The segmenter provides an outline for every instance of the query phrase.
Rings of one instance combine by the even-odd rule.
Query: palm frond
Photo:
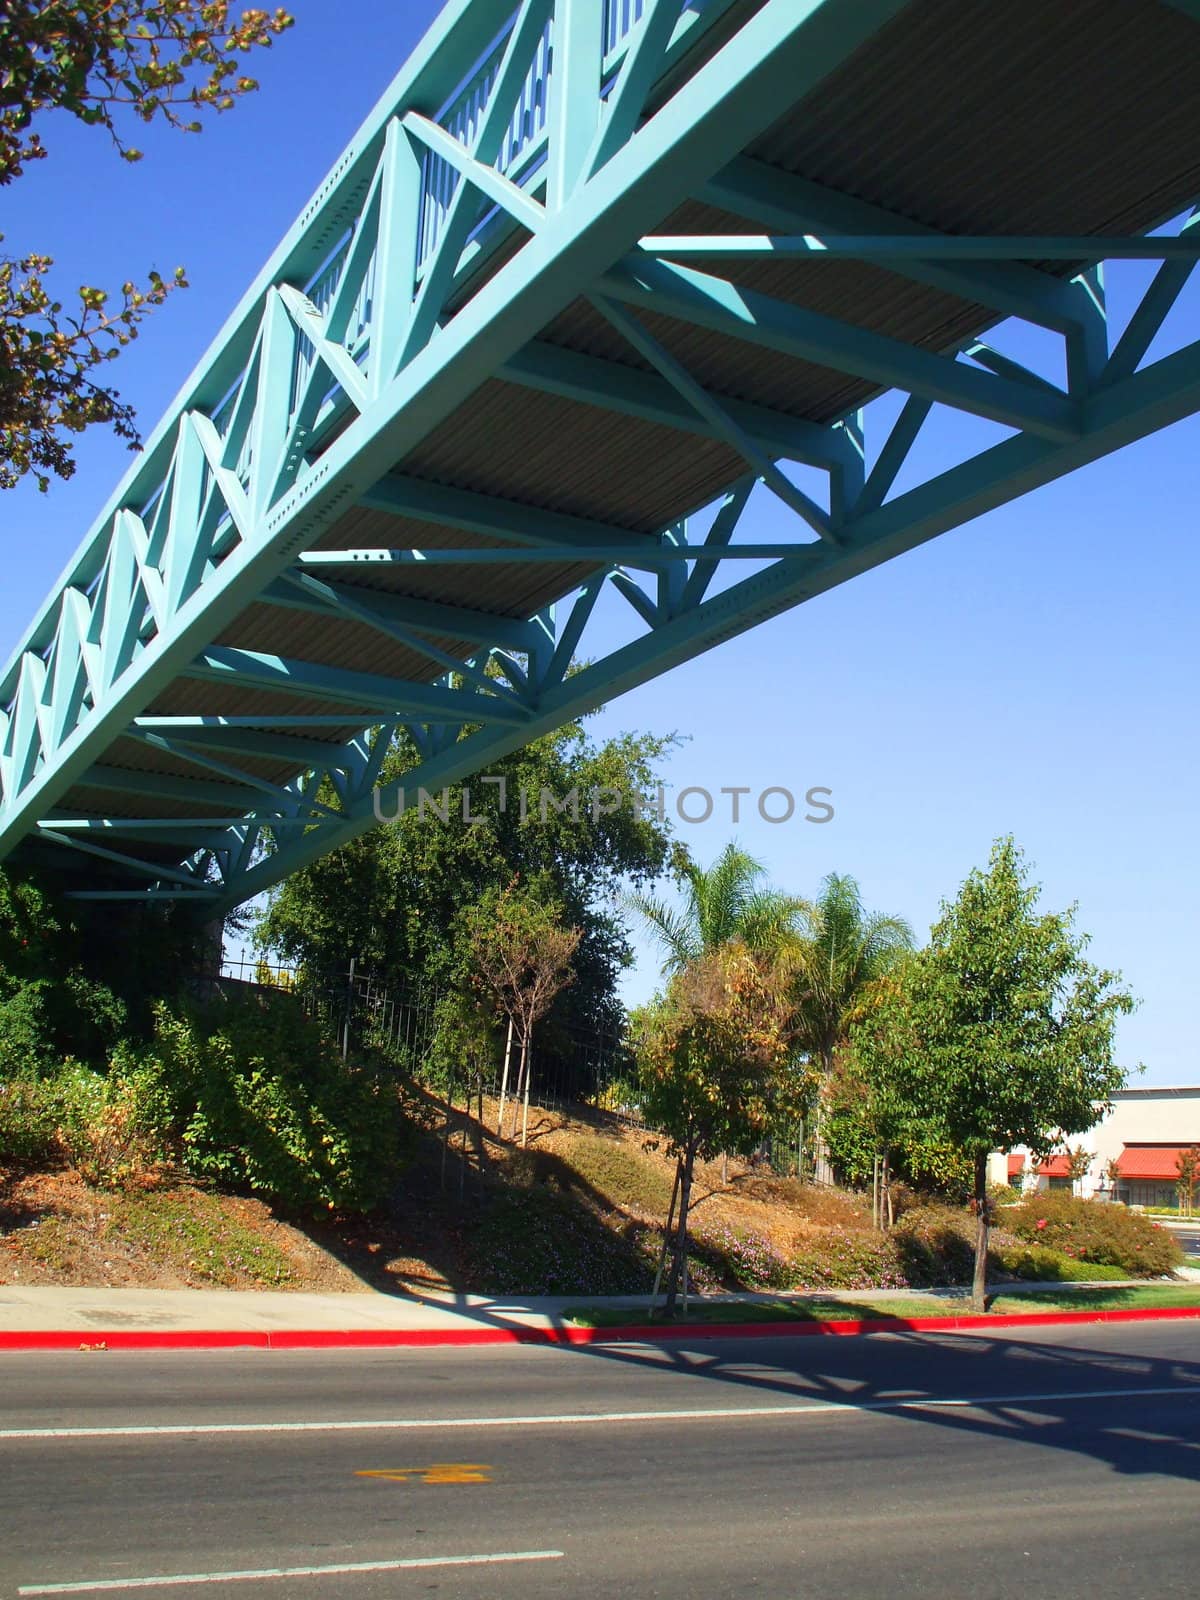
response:
[[[691,920],[684,910],[672,908],[659,898],[639,893],[632,893],[623,897],[623,904],[639,916],[646,928],[665,950],[664,972],[675,971],[685,965],[699,953],[699,946]]]

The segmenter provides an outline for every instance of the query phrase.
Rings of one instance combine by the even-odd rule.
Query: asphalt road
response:
[[[1195,1596],[1200,1547],[1200,1325],[1160,1323],[968,1336],[732,1341],[686,1347],[323,1354],[6,1356],[0,1359],[0,1597],[52,1593],[356,1600],[434,1593],[444,1597],[684,1597],[695,1600],[756,1594],[841,1600],[1048,1595]]]

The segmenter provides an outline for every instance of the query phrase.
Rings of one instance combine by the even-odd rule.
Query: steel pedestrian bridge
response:
[[[101,900],[194,899],[205,919],[219,915],[393,812],[398,779],[374,791],[400,727],[420,753],[405,795],[455,782],[632,686],[998,505],[1200,410],[1200,341],[1172,347],[1166,322],[1195,267],[1200,231],[1200,0],[521,0],[452,0],[218,335],[9,660],[3,684],[0,855],[57,869],[68,893]],[[913,444],[947,407],[990,422],[994,439],[972,458],[914,481]],[[1155,264],[1135,314],[1109,326],[1102,264],[1131,257]],[[739,519],[756,484],[795,514],[789,543],[752,543]],[[1053,380],[1001,349],[1012,318],[1059,340],[1061,371]],[[628,603],[632,637],[594,657],[588,627],[606,588]],[[864,437],[864,406],[896,393],[881,439]]]

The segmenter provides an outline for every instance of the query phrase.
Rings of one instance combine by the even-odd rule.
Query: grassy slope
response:
[[[661,1224],[670,1202],[673,1165],[664,1148],[643,1132],[608,1122],[584,1123],[533,1110],[528,1149],[495,1137],[496,1106],[486,1104],[484,1127],[457,1114],[443,1160],[444,1105],[422,1094],[408,1108],[423,1130],[414,1162],[401,1177],[386,1212],[370,1218],[282,1219],[260,1200],[209,1191],[183,1182],[116,1194],[90,1189],[72,1173],[0,1173],[0,1282],[337,1290],[420,1288],[515,1294],[637,1293],[649,1290]],[[881,1243],[861,1202],[852,1196],[807,1188],[731,1161],[726,1184],[719,1163],[699,1167],[694,1194],[693,1225],[699,1237],[695,1270],[701,1289],[764,1287],[762,1261],[799,1259],[838,1275],[832,1285],[880,1282],[870,1274]],[[1106,1270],[1074,1264],[1079,1277],[1102,1278]],[[805,1276],[804,1283],[825,1287],[828,1275]]]

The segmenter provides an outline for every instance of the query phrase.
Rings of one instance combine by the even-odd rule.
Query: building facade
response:
[[[1024,1191],[1064,1188],[1086,1198],[1114,1199],[1133,1206],[1174,1207],[1179,1206],[1179,1152],[1200,1147],[1200,1085],[1191,1086],[1127,1088],[1113,1095],[1111,1109],[1088,1131],[1067,1141],[1072,1151],[1081,1147],[1090,1158],[1085,1171],[1072,1176],[1069,1156],[1060,1153],[1037,1162],[1024,1147],[993,1155],[989,1170],[992,1180]]]

